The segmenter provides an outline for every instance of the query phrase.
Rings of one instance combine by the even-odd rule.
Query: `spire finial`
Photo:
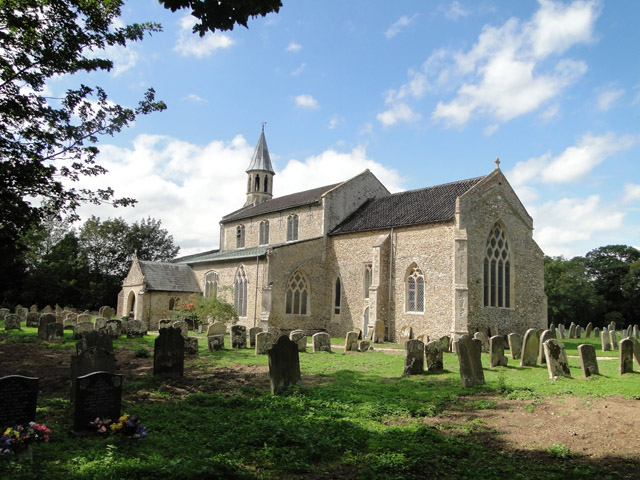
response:
[[[496,158],[494,162],[496,166],[495,168],[498,169],[500,169],[500,163],[501,163],[499,159],[500,158]]]
[[[262,125],[262,133],[264,133],[264,129],[267,122],[263,121],[261,125]]]

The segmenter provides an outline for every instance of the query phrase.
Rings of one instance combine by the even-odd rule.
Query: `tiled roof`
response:
[[[139,262],[142,273],[145,277],[147,286],[147,290],[160,291],[187,292],[202,292],[194,273],[188,265],[164,262],[140,261]]]
[[[174,260],[174,262],[185,264],[191,264],[215,261],[232,260],[247,258],[254,258],[258,256],[263,256],[266,252],[268,246],[260,246],[258,247],[253,247],[240,249],[208,252],[205,252]]]
[[[340,184],[333,184],[284,196],[271,199],[259,204],[245,207],[229,214],[222,218],[221,223],[233,221],[297,207],[312,204],[319,202],[323,194]]]
[[[212,249],[214,250],[210,250],[203,252],[202,252],[195,254],[187,255],[180,257],[174,258],[176,259],[171,260],[171,263],[188,263],[192,259],[196,259],[202,256],[206,255],[210,255],[216,253],[220,251],[219,249]]]
[[[484,176],[471,179],[464,180],[436,186],[393,194],[389,196],[370,200],[334,229],[331,234],[339,234],[395,227],[429,223],[449,220],[453,218],[455,211],[456,199],[478,183]]]

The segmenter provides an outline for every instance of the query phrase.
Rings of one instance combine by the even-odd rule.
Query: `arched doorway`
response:
[[[135,319],[135,318],[136,296],[134,292],[132,290],[129,294],[127,301],[127,308],[126,312],[127,316],[131,319]]]

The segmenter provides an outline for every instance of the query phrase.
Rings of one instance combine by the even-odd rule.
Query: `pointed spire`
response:
[[[265,171],[275,175],[270,158],[265,136],[264,131],[265,121],[262,124],[262,129],[260,137],[255,149],[250,165],[246,171],[248,172],[258,170]]]

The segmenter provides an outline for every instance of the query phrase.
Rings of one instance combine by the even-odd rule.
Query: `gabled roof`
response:
[[[266,246],[259,246],[240,249],[219,251],[220,250],[205,252],[173,260],[175,262],[183,264],[193,264],[207,262],[230,260],[237,260],[247,258],[252,258],[264,256],[268,247]]]
[[[331,232],[332,235],[428,223],[451,220],[455,214],[456,199],[486,177],[479,177],[416,190],[397,193],[389,196],[369,200],[361,207]]]
[[[164,262],[144,261],[139,260],[140,269],[146,280],[146,289],[153,291],[192,292],[202,292],[194,273],[188,265]]]
[[[336,187],[339,183],[317,188],[267,200],[260,204],[244,207],[223,217],[221,223],[233,221],[297,207],[305,205],[315,204],[320,202],[323,194]]]
[[[275,175],[271,162],[263,127],[262,131],[250,164],[246,172],[257,170],[267,171],[272,174]]]

